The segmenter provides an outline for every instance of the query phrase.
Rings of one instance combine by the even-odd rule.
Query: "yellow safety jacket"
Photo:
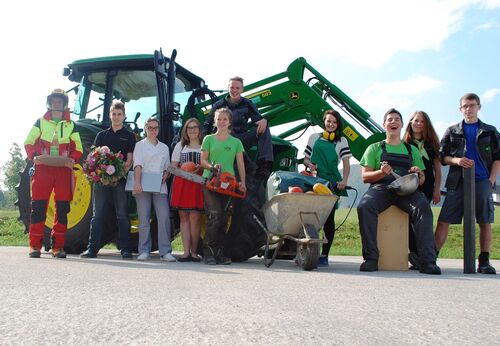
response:
[[[59,150],[59,155],[66,155],[71,158],[73,158],[75,162],[79,162],[83,152],[82,145],[79,133],[75,131],[75,126],[74,122],[70,120],[70,115],[69,110],[65,110],[61,121],[57,122],[53,121],[51,111],[47,111],[44,116],[38,119],[30,131],[24,143],[28,159],[32,160],[34,156],[50,153],[50,149],[55,134],[58,142]]]

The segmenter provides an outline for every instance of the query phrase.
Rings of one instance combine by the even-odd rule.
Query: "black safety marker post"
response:
[[[464,222],[463,226],[464,238],[464,273],[471,274],[475,273],[475,220],[475,169],[474,166],[467,169],[463,168],[464,182]]]

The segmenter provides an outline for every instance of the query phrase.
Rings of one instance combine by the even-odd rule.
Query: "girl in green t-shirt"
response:
[[[205,137],[202,144],[201,165],[205,170],[203,176],[208,177],[214,165],[220,165],[221,173],[226,172],[234,175],[234,161],[236,160],[240,181],[239,188],[242,192],[246,192],[245,177],[245,171],[243,155],[244,150],[242,142],[238,139],[230,135],[230,127],[232,123],[232,112],[227,108],[221,108],[216,110],[214,117],[214,124],[217,129],[216,133]],[[204,188],[203,190],[205,206],[205,210],[207,218],[207,225],[203,244],[204,262],[209,265],[222,264],[231,264],[231,259],[225,256],[223,250],[225,239],[227,224],[227,210],[230,200],[229,196],[217,193]]]
[[[347,185],[350,169],[350,165],[349,160],[352,155],[349,148],[346,138],[341,136],[342,130],[342,122],[341,115],[336,110],[330,109],[325,111],[323,116],[324,130],[322,133],[315,133],[310,136],[304,154],[304,165],[319,177],[336,184],[335,194],[342,196],[346,196],[345,188]],[[335,205],[327,219],[323,227],[324,233],[328,242],[323,244],[320,258],[318,264],[321,265],[328,265],[328,257],[335,235],[335,212],[338,205]],[[343,171],[341,175],[338,168],[340,162],[342,163]]]

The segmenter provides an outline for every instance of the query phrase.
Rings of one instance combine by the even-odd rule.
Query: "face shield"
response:
[[[67,109],[68,107],[68,97],[64,90],[60,89],[54,89],[51,94],[47,96],[47,100],[46,105],[48,110],[53,111],[61,111],[61,112]]]

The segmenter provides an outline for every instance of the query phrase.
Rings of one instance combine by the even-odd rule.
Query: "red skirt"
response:
[[[193,182],[182,178],[175,175],[172,186],[171,203],[171,207],[175,209],[182,210],[195,210],[204,211],[204,202],[203,198],[202,185]]]

